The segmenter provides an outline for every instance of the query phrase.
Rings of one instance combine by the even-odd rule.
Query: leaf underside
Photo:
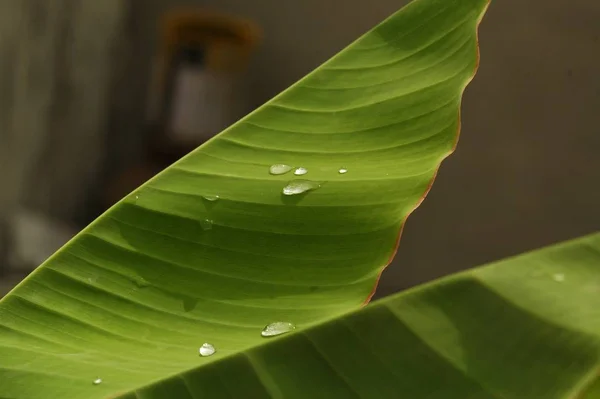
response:
[[[463,90],[474,74],[478,60],[476,29],[488,0],[415,0],[299,82],[138,189],[99,218],[0,301],[0,398],[107,398],[198,368],[208,377],[222,358],[240,359],[243,369],[247,354],[267,341],[259,335],[263,326],[276,320],[296,323],[299,331],[359,308],[368,299],[383,268],[395,253],[399,232],[408,214],[420,203],[429,188],[441,161],[455,148],[459,128],[459,108]],[[255,397],[294,376],[271,375],[267,367],[256,367],[266,380],[256,385]],[[300,177],[321,186],[304,194],[288,196],[281,192],[289,182]],[[170,393],[167,382],[138,397],[203,397],[201,393]],[[268,174],[273,163],[307,168],[304,176]],[[198,347],[206,341],[218,350],[212,357],[198,358]],[[213,386],[222,393],[220,382],[232,378],[221,371]],[[94,386],[91,382],[100,376],[102,383]]]

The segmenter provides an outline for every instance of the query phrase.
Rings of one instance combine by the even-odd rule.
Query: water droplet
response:
[[[275,175],[281,175],[287,173],[291,170],[293,169],[293,167],[285,164],[275,164],[270,167],[269,172],[270,174]]]
[[[287,322],[275,322],[268,325],[262,330],[261,335],[264,337],[268,337],[275,336],[290,332],[296,329],[294,324]]]
[[[284,195],[293,195],[305,193],[305,192],[317,189],[321,187],[320,183],[307,180],[302,180],[298,179],[300,180],[295,180],[291,181],[284,187],[282,191]]]
[[[135,199],[138,200],[139,199],[139,195],[135,195]]]
[[[100,378],[95,378],[97,379],[93,380],[93,385],[98,385],[102,383],[102,379]]]
[[[203,197],[205,200],[213,202],[218,200],[221,197],[218,195],[204,195]]]
[[[340,168],[338,171],[339,174],[343,174],[347,173],[347,169],[345,168]]]
[[[140,276],[137,276],[133,278],[133,281],[135,285],[141,288],[143,288],[147,287],[151,285],[149,281],[148,281],[144,278]]]
[[[206,231],[207,230],[211,230],[213,226],[213,221],[209,219],[205,219],[200,222],[201,226],[202,229]]]
[[[302,167],[298,167],[294,172],[294,175],[301,176],[299,175],[304,175],[309,172],[308,171],[306,168]]]
[[[585,291],[591,293],[596,293],[600,292],[600,285],[592,283],[587,285],[586,284]]]
[[[184,311],[188,312],[193,311],[196,307],[198,303],[198,299],[197,299],[190,297],[186,297],[184,296],[182,301],[183,305]]]
[[[539,270],[534,270],[529,273],[530,277],[536,278],[543,277],[545,273],[544,272],[543,270],[537,269]]]
[[[216,351],[215,347],[212,345],[208,343],[204,343],[199,349],[199,352],[200,356],[205,357],[213,355]]]
[[[565,281],[565,275],[561,273],[557,273],[552,276],[553,280],[557,282],[561,282]]]

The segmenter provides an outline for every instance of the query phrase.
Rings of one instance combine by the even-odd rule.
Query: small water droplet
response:
[[[565,280],[565,275],[562,273],[557,273],[552,276],[552,277],[554,281],[559,282],[564,282]]]
[[[139,199],[139,195],[135,195],[135,199],[138,200]]]
[[[212,345],[208,343],[204,343],[199,349],[199,355],[203,357],[205,357],[213,355],[216,351],[215,347]]]
[[[97,379],[93,380],[93,385],[98,385],[102,383],[102,379],[100,378],[95,378]]]
[[[534,270],[529,273],[530,277],[537,278],[544,276],[544,274],[545,274],[543,270],[541,270],[537,269],[539,270]]]
[[[304,175],[309,172],[308,171],[306,168],[302,167],[298,167],[294,172],[294,175],[301,176],[299,175]]]
[[[200,222],[201,226],[202,229],[206,231],[207,230],[211,230],[213,226],[213,221],[209,219],[205,219]]]
[[[596,293],[600,292],[600,285],[592,283],[587,285],[586,284],[585,291],[591,293]]]
[[[204,195],[203,197],[205,200],[213,202],[218,200],[221,197],[218,195]]]
[[[321,187],[321,183],[316,182],[308,180],[304,180],[298,179],[300,180],[295,180],[291,181],[284,187],[282,191],[284,195],[295,195],[305,193],[305,192],[317,189]]]
[[[193,311],[196,307],[198,303],[198,299],[197,299],[190,297],[186,297],[184,296],[182,301],[183,305],[184,311],[188,312]]]
[[[343,174],[347,173],[347,169],[345,168],[340,168],[338,171],[339,174]]]
[[[275,164],[270,167],[269,172],[270,174],[275,175],[281,175],[287,173],[293,169],[293,167],[285,164]]]
[[[264,337],[268,337],[275,336],[290,332],[296,329],[294,324],[287,322],[275,322],[268,325],[262,330],[261,335]]]
[[[147,287],[151,285],[149,281],[144,278],[140,276],[137,276],[133,278],[133,281],[135,285],[141,288],[143,288]]]

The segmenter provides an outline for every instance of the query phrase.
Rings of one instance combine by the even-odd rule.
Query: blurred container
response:
[[[159,42],[153,68],[147,116],[147,133],[149,141],[144,163],[136,165],[122,172],[112,180],[105,191],[104,204],[105,210],[154,175],[236,121],[251,110],[244,77],[250,58],[261,38],[261,30],[254,22],[243,19],[195,8],[184,8],[168,11],[159,22]]]
[[[161,37],[157,56],[154,67],[154,77],[148,115],[152,140],[150,151],[154,156],[167,157],[167,163],[171,163],[207,140],[234,122],[248,110],[248,98],[243,86],[243,74],[247,68],[249,59],[260,38],[260,28],[250,21],[225,15],[197,9],[177,9],[166,14],[161,22]]]

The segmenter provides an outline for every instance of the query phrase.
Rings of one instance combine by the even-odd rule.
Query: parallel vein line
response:
[[[325,136],[332,135],[355,135],[359,133],[371,133],[378,130],[396,127],[406,124],[418,119],[425,119],[426,117],[430,117],[435,113],[448,108],[454,109],[458,107],[458,104],[455,97],[435,108],[419,114],[414,115],[406,119],[382,125],[363,129],[340,132],[339,131],[333,132],[304,131],[288,130],[262,125],[252,121],[252,118],[243,119],[237,124],[246,124],[254,127],[279,133],[287,133],[301,135],[310,135],[314,136],[319,135]],[[235,129],[231,129],[218,136],[217,139],[239,134]]]
[[[281,100],[275,100],[272,102],[266,104],[266,111],[269,108],[274,108],[289,111],[296,113],[319,115],[325,115],[335,113],[345,113],[359,110],[375,106],[379,106],[384,104],[401,101],[411,96],[435,89],[455,80],[459,77],[466,76],[465,72],[472,72],[469,64],[467,65],[454,74],[447,78],[430,85],[424,86],[409,92],[391,97],[379,99],[374,102],[348,107],[336,109],[329,108],[324,110],[315,108],[304,108],[287,104],[283,104]],[[456,86],[460,87],[457,81]],[[454,98],[455,93],[451,93]]]
[[[294,287],[299,288],[306,288],[315,285],[310,283],[303,284],[275,281],[269,281],[261,279],[256,279],[243,276],[244,277],[235,276],[199,268],[189,266],[178,263],[168,259],[151,255],[145,252],[131,250],[115,242],[113,242],[104,237],[93,235],[90,236],[93,237],[123,251],[166,264],[181,269],[193,271],[201,274],[210,275],[224,279],[233,280],[245,283],[249,282],[257,284]],[[339,284],[325,285],[321,285],[324,287],[334,287],[345,286],[351,282],[344,282]],[[358,280],[359,282],[363,280]]]
[[[220,140],[232,142],[252,149],[266,150],[304,154],[331,155],[345,155],[368,154],[375,154],[392,150],[399,149],[420,143],[441,135],[451,128],[454,128],[457,122],[453,120],[442,128],[433,132],[420,137],[414,140],[410,140],[393,146],[388,146],[366,150],[344,151],[340,151],[334,152],[330,151],[300,150],[296,149],[291,151],[287,148],[276,147],[252,144],[248,141],[243,141],[235,138],[223,137]],[[353,182],[356,180],[348,179],[343,181]]]
[[[468,44],[474,44],[472,36],[468,35],[466,40],[464,40],[457,45],[449,54],[442,58],[436,58],[436,62],[418,69],[412,71],[395,79],[377,82],[359,86],[350,86],[342,87],[338,86],[334,87],[328,86],[313,86],[303,83],[298,87],[311,89],[317,91],[348,91],[365,89],[379,87],[397,83],[408,78],[413,78],[420,74],[434,70],[437,67],[447,63],[451,59],[462,50],[466,49]],[[410,56],[418,54],[414,53]]]
[[[137,301],[130,297],[126,297],[100,286],[91,286],[95,289],[140,307],[156,312],[197,323],[200,322],[210,325],[228,328],[249,329],[255,330],[261,326],[255,325],[233,324],[204,317],[200,318],[194,318],[181,314],[168,311],[168,310],[156,308]],[[94,264],[82,258],[80,260],[96,267],[118,275],[127,279],[128,277],[112,270]],[[50,268],[54,272],[62,275],[65,277],[77,282],[82,283],[82,281],[64,272]]]

